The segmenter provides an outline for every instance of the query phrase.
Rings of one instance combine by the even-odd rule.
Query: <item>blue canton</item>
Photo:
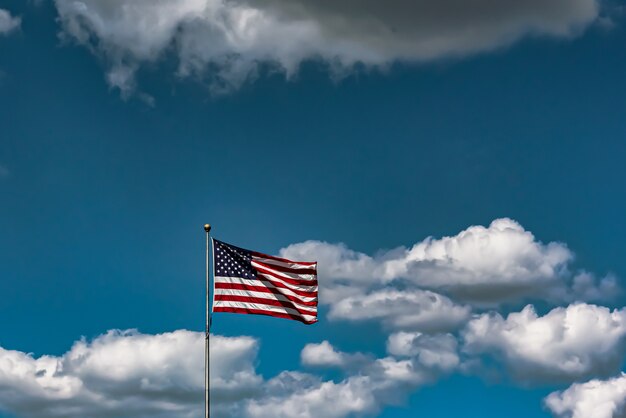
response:
[[[214,239],[213,241],[214,245],[215,275],[225,277],[236,277],[253,280],[257,278],[257,272],[252,265],[252,252],[241,248],[230,245]]]

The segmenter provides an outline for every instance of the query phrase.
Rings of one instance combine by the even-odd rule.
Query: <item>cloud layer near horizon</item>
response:
[[[59,357],[46,355],[36,358],[29,354],[0,348],[0,409],[24,418],[85,417],[101,418],[115,416],[186,418],[202,417],[204,337],[202,333],[180,330],[151,336],[132,331],[110,331],[90,342],[78,340],[68,352]],[[306,345],[301,354],[303,367],[341,369],[345,376],[337,381],[325,380],[314,374],[301,371],[284,371],[266,380],[254,370],[259,341],[250,337],[227,337],[211,335],[211,384],[213,413],[226,417],[269,418],[312,418],[316,417],[343,418],[357,414],[376,414],[383,406],[400,402],[413,391],[461,368],[461,359],[456,338],[450,334],[427,335],[416,332],[398,332],[390,335],[387,342],[387,357],[378,358],[360,353],[343,353],[326,341]],[[626,402],[626,380],[623,375],[606,381],[595,380],[585,383],[576,383],[566,390],[549,394],[545,404],[558,418],[619,418]],[[519,352],[507,359],[513,361],[522,357],[521,366],[530,364],[531,370],[542,365],[555,370],[572,360],[572,353],[581,353],[584,358],[595,355],[588,347],[602,343],[601,331],[587,337],[587,343],[578,348],[568,337],[563,345],[557,341],[536,341],[522,351],[533,352],[544,342],[548,352],[547,361]],[[536,332],[537,325],[519,324],[517,332]],[[584,321],[574,332],[588,331],[594,321]],[[544,340],[548,332],[534,339]],[[543,318],[549,321],[553,313]]]
[[[36,359],[29,354],[0,348],[0,407],[22,417],[103,417],[118,416],[122,413],[135,417],[193,417],[202,401],[204,380],[202,372],[204,365],[203,353],[204,339],[201,333],[180,330],[174,332],[155,335],[147,335],[132,331],[111,331],[90,342],[78,340],[67,353],[60,357],[44,355]],[[211,385],[216,395],[216,410],[229,409],[232,401],[256,391],[262,379],[255,372],[253,364],[256,355],[257,341],[248,337],[229,338],[214,336],[212,340],[212,354]]]
[[[573,253],[563,243],[542,243],[515,221],[505,218],[493,221],[489,226],[471,226],[453,237],[428,238],[413,245],[379,253],[373,257],[347,249],[346,245],[309,241],[289,246],[280,252],[284,257],[319,261],[320,301],[329,307],[328,319],[342,321],[338,326],[349,327],[348,321],[367,320],[380,322],[386,349],[383,355],[364,352],[343,352],[327,340],[306,344],[301,351],[301,370],[285,370],[272,377],[263,376],[256,370],[259,340],[246,336],[228,337],[213,335],[211,341],[211,387],[214,412],[220,416],[251,418],[310,418],[322,416],[332,418],[377,414],[385,405],[396,404],[421,387],[454,372],[481,375],[493,364],[514,383],[527,385],[568,384],[582,380],[615,376],[622,364],[626,330],[626,311],[580,302],[586,299],[602,299],[617,288],[614,277],[599,280],[590,272],[572,272]],[[0,348],[0,409],[25,418],[85,417],[102,418],[113,416],[193,418],[202,416],[204,334],[180,330],[151,336],[134,331],[111,331],[91,341],[79,340],[62,356],[46,355],[36,358],[27,353]],[[592,418],[617,418],[626,403],[622,378],[573,384],[569,389],[549,395],[545,404],[558,417],[589,418],[586,411],[596,411]],[[545,313],[538,313],[531,304],[518,311],[520,302],[534,298],[557,305]],[[334,369],[335,380],[323,378],[324,369]],[[486,298],[476,298],[478,289],[486,292]]]
[[[100,418],[115,416],[184,418],[201,417],[203,400],[204,334],[182,330],[155,335],[147,335],[132,331],[110,331],[92,341],[78,340],[68,352],[59,357],[46,355],[36,358],[29,354],[0,348],[0,409],[24,418],[83,417]],[[270,417],[287,418],[344,417],[357,413],[374,413],[383,405],[396,402],[415,388],[434,381],[442,374],[450,372],[458,363],[455,344],[436,344],[436,356],[404,356],[401,360],[391,356],[377,359],[372,356],[341,353],[327,342],[306,346],[302,353],[303,365],[317,367],[337,367],[346,370],[359,365],[339,381],[324,380],[315,375],[299,371],[284,371],[270,379],[265,379],[254,370],[259,342],[251,337],[227,337],[211,335],[211,378],[212,410],[218,416],[259,418]],[[433,344],[432,338],[423,342]]]
[[[65,38],[87,47],[106,61],[108,83],[129,95],[135,88],[135,73],[144,63],[154,63],[170,52],[178,59],[178,75],[209,79],[213,91],[227,91],[237,88],[257,75],[260,66],[265,65],[290,77],[297,72],[301,63],[307,60],[319,60],[327,64],[334,76],[350,73],[357,64],[372,68],[383,68],[396,61],[424,62],[451,56],[463,56],[508,45],[526,36],[570,37],[579,33],[598,17],[600,7],[598,0],[534,0],[522,2],[510,0],[496,2],[480,0],[468,4],[460,0],[429,1],[393,0],[389,2],[344,0],[333,1],[285,0],[138,0],[129,3],[122,0],[55,0]]]

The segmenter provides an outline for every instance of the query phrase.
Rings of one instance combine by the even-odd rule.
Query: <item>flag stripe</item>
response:
[[[283,279],[280,279],[270,274],[258,273],[259,279],[265,280],[275,284],[282,284],[286,286],[290,289],[299,290],[307,292],[317,292],[318,288],[316,285],[308,286],[292,284],[288,282]]]
[[[290,315],[294,315],[302,317],[308,320],[315,319],[316,315],[302,314],[296,310],[289,308],[285,307],[254,303],[249,302],[229,301],[220,301],[216,308],[220,308],[229,307],[251,309],[268,311],[272,312],[285,313]]]
[[[318,262],[298,262],[277,257],[271,256],[264,254],[255,252],[251,252],[254,258],[260,261],[269,263],[279,265],[290,268],[308,269],[316,266]]]
[[[289,296],[278,293],[263,291],[258,291],[235,289],[216,288],[215,294],[227,295],[246,296],[261,298],[275,299],[293,304],[304,309],[317,308],[317,300],[304,301],[292,296]]]
[[[246,308],[228,307],[220,307],[213,310],[216,312],[222,312],[244,314],[250,314],[263,315],[280,318],[290,319],[298,321],[308,325],[315,323],[318,319],[310,319],[308,320],[300,316],[282,312],[277,312],[255,309]]]
[[[304,304],[308,304],[311,303],[311,306],[317,305],[317,297],[309,297],[293,294],[287,289],[279,289],[263,286],[228,283],[215,283],[216,293],[218,289],[228,289],[255,292],[271,293],[277,295],[282,295],[293,301]]]
[[[304,268],[298,268],[288,267],[281,265],[273,263],[269,263],[260,259],[253,257],[253,262],[252,260],[253,265],[258,264],[265,268],[274,270],[286,273],[293,273],[297,275],[304,275],[308,274],[313,276],[317,274],[316,268],[311,268],[307,266]]]
[[[246,286],[261,286],[273,289],[280,289],[280,292],[284,294],[292,294],[296,296],[313,298],[317,298],[317,287],[311,285],[312,291],[301,290],[300,288],[293,286],[284,284],[278,281],[274,282],[260,278],[256,280],[252,280],[236,277],[217,276],[215,279],[215,284],[216,286],[221,283],[238,284]]]
[[[297,311],[293,309],[277,306],[267,305],[263,304],[251,303],[232,301],[221,301],[219,306],[220,308],[229,307],[251,309],[268,311],[272,312],[285,313],[302,317],[308,320],[315,319],[316,316],[306,314],[302,314]]]
[[[252,264],[259,274],[270,275],[287,283],[296,285],[313,286],[317,285],[317,279],[298,279],[290,277],[295,275],[291,275],[284,273],[276,272],[276,271],[264,268],[257,264],[253,262]]]
[[[316,269],[308,270],[303,270],[299,271],[296,269],[292,269],[265,263],[260,262],[255,259],[253,259],[251,263],[254,268],[258,269],[260,268],[265,270],[274,272],[282,276],[293,279],[306,280],[313,281],[311,280],[316,280]]]
[[[259,304],[271,306],[278,306],[289,309],[292,309],[303,315],[308,315],[315,316],[317,312],[312,311],[299,307],[295,304],[289,301],[284,301],[273,298],[265,297],[256,297],[232,295],[216,294],[214,298],[215,301],[224,301],[239,302]]]

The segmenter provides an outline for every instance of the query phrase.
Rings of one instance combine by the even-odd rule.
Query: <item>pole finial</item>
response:
[[[204,230],[208,233],[209,233],[211,229],[211,225],[209,224],[205,224],[204,226]]]

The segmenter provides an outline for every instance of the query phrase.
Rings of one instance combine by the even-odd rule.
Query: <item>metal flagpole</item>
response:
[[[210,321],[209,300],[210,296],[209,283],[209,235],[211,228],[210,224],[205,224],[204,229],[206,233],[206,315],[205,338],[205,418],[210,418],[210,402],[209,379],[210,363],[209,354],[210,332]]]

